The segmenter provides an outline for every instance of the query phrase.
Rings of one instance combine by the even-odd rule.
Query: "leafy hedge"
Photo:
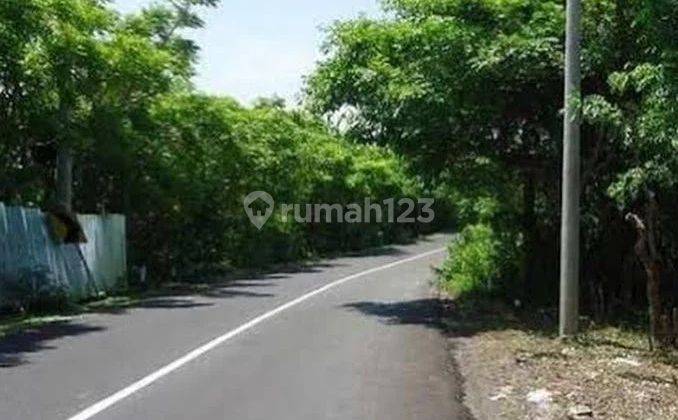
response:
[[[335,204],[362,203],[367,196],[375,203],[388,198],[417,197],[427,194],[418,178],[410,173],[404,161],[388,149],[375,146],[354,144],[347,139],[330,133],[323,123],[302,112],[290,112],[275,106],[245,108],[230,99],[190,94],[174,94],[158,102],[151,111],[149,134],[140,140],[130,191],[132,197],[131,232],[132,258],[135,263],[151,265],[156,273],[180,275],[207,269],[263,265],[301,258],[320,252],[357,249],[409,238],[425,227],[393,224],[301,224],[285,218],[277,210],[260,232],[249,222],[243,209],[243,198],[252,191],[267,191],[279,203],[322,203]],[[440,206],[443,217],[450,215]],[[174,267],[173,272],[165,272],[167,267]]]

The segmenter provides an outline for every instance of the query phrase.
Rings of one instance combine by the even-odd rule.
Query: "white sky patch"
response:
[[[294,105],[300,97],[304,77],[312,72],[320,55],[320,47],[324,38],[322,27],[327,27],[334,21],[354,18],[362,15],[381,16],[379,0],[223,0],[220,7],[202,14],[206,24],[204,28],[189,35],[201,46],[200,61],[197,67],[198,74],[194,80],[197,88],[208,93],[232,96],[248,104],[255,98],[276,95],[286,99],[289,105]],[[155,1],[151,0],[114,0],[115,5],[121,12],[133,12]]]

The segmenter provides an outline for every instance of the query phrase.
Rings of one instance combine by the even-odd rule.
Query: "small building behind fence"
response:
[[[125,217],[121,215],[77,215],[78,220],[83,229],[87,242],[79,244],[62,244],[55,240],[51,232],[47,215],[38,209],[6,206],[0,203],[0,304],[4,303],[8,296],[3,296],[3,284],[11,282],[28,284],[29,289],[37,290],[43,287],[58,287],[65,291],[72,300],[81,300],[94,298],[122,287],[126,278],[126,238]]]

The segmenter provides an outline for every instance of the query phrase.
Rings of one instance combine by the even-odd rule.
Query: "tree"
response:
[[[4,194],[10,199],[19,189],[7,187],[16,183],[17,178],[35,181],[34,171],[52,158],[56,161],[56,200],[69,209],[73,199],[73,163],[77,156],[91,152],[93,145],[103,146],[109,150],[127,146],[123,132],[136,129],[153,98],[174,88],[180,80],[188,86],[197,49],[193,42],[179,36],[181,29],[199,27],[201,22],[194,12],[194,6],[215,6],[217,0],[195,0],[173,1],[147,9],[137,15],[123,18],[111,10],[103,0],[10,0],[0,5],[0,18],[3,23],[3,49],[1,78],[3,109],[6,113],[2,129],[9,139],[5,144],[9,152],[7,166],[16,168],[10,179],[4,179]],[[52,181],[46,181],[38,191],[52,191]],[[49,201],[41,192],[34,200]]]
[[[390,145],[412,157],[428,175],[453,174],[452,183],[474,185],[488,167],[496,167],[503,176],[487,180],[483,189],[470,192],[476,196],[492,191],[505,210],[495,224],[500,231],[520,226],[516,239],[526,257],[523,266],[525,297],[555,296],[560,160],[564,27],[563,1],[439,0],[389,0],[385,3],[392,16],[381,20],[362,18],[337,24],[329,30],[324,51],[327,56],[307,82],[307,106],[320,115],[344,113],[349,134],[363,141]],[[584,157],[583,238],[585,301],[598,317],[628,306],[634,281],[619,285],[615,280],[624,277],[624,267],[633,267],[635,233],[624,219],[628,211],[647,205],[645,190],[654,190],[661,207],[658,218],[666,219],[676,198],[670,192],[677,173],[670,156],[676,155],[675,128],[675,33],[676,2],[669,0],[597,0],[585,2],[583,105],[585,117],[582,140]],[[506,190],[523,195],[521,204],[504,194]],[[670,237],[663,223],[660,244]],[[514,221],[505,223],[506,212]]]

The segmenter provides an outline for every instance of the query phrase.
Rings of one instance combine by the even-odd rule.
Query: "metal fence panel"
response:
[[[0,282],[15,281],[27,276],[36,281],[47,282],[66,286],[71,297],[77,300],[95,297],[103,292],[109,292],[121,286],[126,276],[126,251],[125,218],[120,215],[83,215],[77,216],[89,241],[84,244],[58,244],[53,241],[46,220],[46,215],[37,209],[5,206],[0,202]]]

